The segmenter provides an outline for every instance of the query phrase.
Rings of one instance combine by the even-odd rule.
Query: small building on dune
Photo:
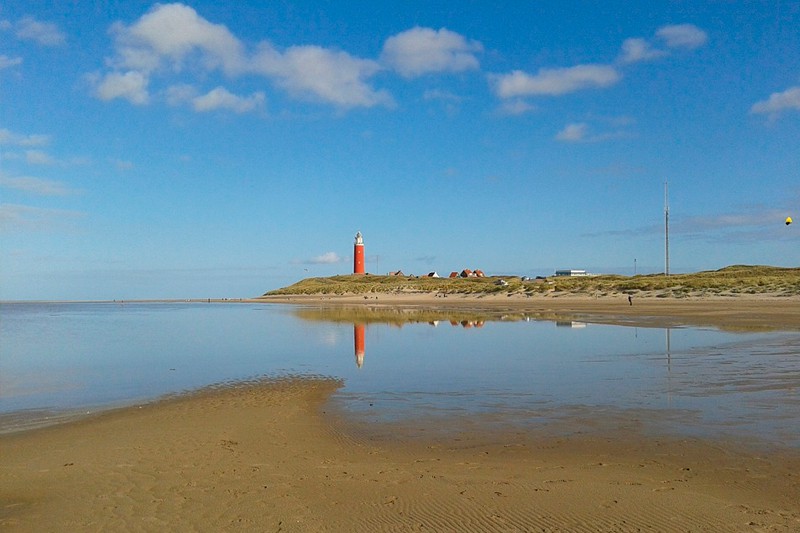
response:
[[[555,270],[555,276],[560,277],[571,277],[588,276],[586,270],[566,269],[562,270]]]
[[[434,278],[440,278],[439,274],[435,271],[434,271],[427,273],[427,277]]]
[[[455,278],[459,277],[459,276],[458,272],[454,271],[452,271],[449,276],[449,278]]]

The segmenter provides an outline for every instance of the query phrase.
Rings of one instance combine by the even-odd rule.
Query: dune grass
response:
[[[651,295],[656,297],[733,296],[744,294],[790,296],[800,295],[800,268],[788,268],[765,266],[734,265],[719,270],[666,276],[661,274],[629,276],[605,275],[578,277],[550,277],[544,280],[524,280],[514,276],[491,276],[483,278],[436,278],[405,276],[361,275],[344,275],[316,278],[307,278],[287,287],[267,292],[264,296],[283,295],[356,295],[434,293],[440,295],[485,295],[496,294],[555,295],[568,294],[602,296],[622,294],[639,295]]]

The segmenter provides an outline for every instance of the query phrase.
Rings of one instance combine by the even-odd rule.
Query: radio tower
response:
[[[669,213],[668,190],[668,183],[669,182],[665,181],[664,186],[664,203],[665,225],[665,275],[668,276],[670,275],[669,247]]]

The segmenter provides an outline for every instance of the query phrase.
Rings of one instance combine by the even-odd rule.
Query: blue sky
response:
[[[542,2],[239,2],[226,6],[204,1],[171,4],[10,1],[0,7],[0,299],[109,299],[253,296],[307,277],[351,272],[353,234],[363,232],[369,272],[481,269],[490,274],[548,275],[558,268],[581,268],[600,273],[650,273],[664,270],[664,182],[669,181],[671,271],[711,270],[733,264],[800,265],[800,228],[783,224],[786,216],[800,217],[800,2]]]

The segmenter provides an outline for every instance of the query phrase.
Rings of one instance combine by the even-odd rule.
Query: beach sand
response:
[[[665,298],[642,292],[629,302],[626,295],[595,297],[583,294],[566,294],[558,296],[490,295],[483,296],[457,295],[444,296],[428,293],[385,294],[327,296],[307,295],[283,296],[267,296],[248,301],[317,306],[350,306],[367,304],[372,307],[398,307],[441,309],[480,309],[512,312],[526,312],[544,319],[582,320],[587,322],[658,327],[677,325],[708,326],[728,330],[800,330],[800,296],[743,295],[734,297],[693,297],[681,299]]]
[[[635,424],[615,432],[573,430],[560,435],[539,431],[500,433],[476,427],[428,436],[400,427],[369,428],[346,419],[329,398],[342,383],[324,378],[288,378],[206,390],[149,404],[114,410],[55,426],[0,436],[0,530],[14,531],[640,531],[800,531],[800,451],[738,442],[662,437],[642,433]],[[558,311],[590,315],[599,320],[628,320],[625,309],[639,307],[641,315],[668,321],[707,321],[744,327],[770,325],[780,304],[741,302],[694,305],[667,302],[679,308],[662,315],[640,304],[575,302]],[[784,311],[795,318],[780,318],[797,326],[797,310],[788,305]]]

